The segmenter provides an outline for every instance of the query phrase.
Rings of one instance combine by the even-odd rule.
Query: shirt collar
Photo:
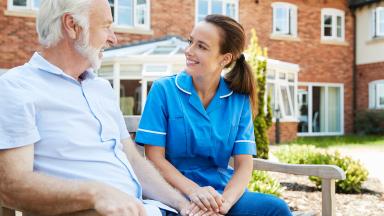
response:
[[[191,95],[194,90],[194,87],[192,82],[192,78],[186,71],[182,71],[182,72],[176,75],[175,79],[175,83],[178,89],[183,92],[187,94]],[[221,75],[219,86],[217,92],[219,95],[221,99],[231,96],[233,93],[233,91],[229,88],[228,84]]]
[[[33,67],[49,73],[70,77],[69,75],[68,75],[62,70],[56,66],[47,61],[46,59],[37,52],[35,52],[28,63]],[[82,80],[88,79],[92,79],[96,77],[96,76],[92,68],[89,68],[80,76]]]

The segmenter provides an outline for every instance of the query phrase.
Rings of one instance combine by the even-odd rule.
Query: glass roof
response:
[[[167,37],[162,39],[149,41],[145,41],[137,43],[130,44],[119,47],[115,47],[105,51],[103,57],[107,59],[113,57],[123,57],[135,55],[184,55],[184,49],[188,44],[187,42],[178,37]]]

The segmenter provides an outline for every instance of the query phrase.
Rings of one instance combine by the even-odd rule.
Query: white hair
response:
[[[40,44],[47,48],[56,45],[62,38],[62,24],[61,17],[67,13],[73,16],[76,23],[85,31],[89,31],[89,13],[91,5],[93,0],[42,0],[37,17],[36,26]]]

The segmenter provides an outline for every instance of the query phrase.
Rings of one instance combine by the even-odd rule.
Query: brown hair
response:
[[[221,33],[220,50],[221,54],[231,53],[233,57],[231,62],[225,66],[227,68],[234,64],[233,68],[225,75],[225,79],[229,84],[230,89],[237,93],[245,94],[249,95],[252,109],[253,117],[255,117],[257,110],[257,85],[255,81],[255,77],[253,72],[249,64],[245,60],[244,55],[242,54],[245,48],[245,34],[244,29],[238,22],[231,18],[223,15],[214,14],[206,16],[204,20],[205,22],[213,24],[221,29]]]

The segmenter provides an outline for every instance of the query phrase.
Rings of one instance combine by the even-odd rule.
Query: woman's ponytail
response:
[[[247,63],[243,54],[242,53],[238,59],[237,59],[235,64],[231,70],[225,75],[225,79],[229,84],[230,89],[237,93],[248,94],[250,98],[251,108],[252,106],[253,117],[255,117],[257,113],[257,103],[258,105],[257,96],[257,89],[256,80],[253,72],[249,64]]]

